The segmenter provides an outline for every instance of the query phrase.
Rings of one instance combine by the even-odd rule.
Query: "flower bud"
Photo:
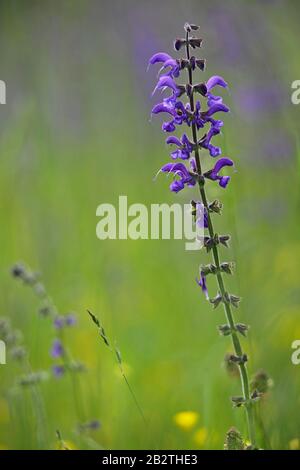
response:
[[[225,246],[228,247],[228,243],[226,243],[230,240],[230,236],[228,235],[221,235],[223,236],[219,236],[219,242]]]
[[[209,204],[209,210],[210,212],[214,212],[220,214],[223,207],[223,205],[220,201],[216,200],[213,201],[213,202]]]
[[[213,308],[216,309],[222,300],[222,296],[219,294],[217,294],[217,296],[215,298],[209,299],[210,303],[214,304],[213,305]]]
[[[260,394],[264,394],[268,392],[273,386],[273,381],[270,377],[265,371],[261,369],[261,370],[257,371],[255,375],[252,378],[250,384],[251,390],[259,392]]]
[[[231,275],[232,273],[233,275],[233,271],[235,264],[233,262],[222,262],[220,266],[221,271]]]
[[[233,427],[229,429],[229,430],[226,434],[226,436],[224,446],[224,450],[244,450],[244,442],[240,433],[236,428]]]
[[[237,323],[235,326],[236,331],[238,331],[242,336],[246,336],[249,328],[249,326],[242,323]]]
[[[231,327],[227,324],[223,324],[225,325],[219,325],[218,328],[220,335],[225,336],[229,336],[231,333]]]
[[[245,405],[246,403],[246,401],[244,397],[240,396],[235,396],[231,397],[231,399],[232,402],[234,407],[240,407]]]
[[[174,48],[177,52],[178,51],[186,44],[186,40],[184,39],[177,38],[174,42]]]

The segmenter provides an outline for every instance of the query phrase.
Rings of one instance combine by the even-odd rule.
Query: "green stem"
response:
[[[256,447],[255,428],[255,424],[253,410],[253,406],[250,400],[250,394],[249,381],[247,369],[245,363],[240,363],[239,367],[243,396],[246,401],[246,410],[249,438],[252,446]],[[231,338],[235,353],[238,357],[243,355],[241,344],[235,329],[235,321],[229,302],[223,302],[226,318],[231,330]],[[214,263],[217,268],[217,281],[219,289],[223,299],[225,298],[226,291],[222,274],[220,268],[220,259],[217,245],[213,245],[212,251]],[[209,207],[203,183],[199,183],[199,188],[202,201],[206,211],[207,217],[209,235],[212,240],[215,235],[212,220],[210,214]],[[202,179],[202,172],[199,151],[198,147],[197,130],[195,122],[192,122],[192,131],[193,141],[195,148],[194,152],[197,171],[198,176]],[[186,51],[187,59],[190,60],[189,41],[189,34],[187,31],[186,36]],[[191,113],[195,110],[193,91],[190,96]],[[192,73],[191,68],[188,68],[189,84],[193,86]]]

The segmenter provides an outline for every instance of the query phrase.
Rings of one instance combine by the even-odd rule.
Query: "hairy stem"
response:
[[[239,365],[240,375],[244,399],[246,400],[246,409],[248,429],[249,438],[252,446],[256,446],[254,416],[252,403],[250,401],[250,395],[249,380],[246,365],[243,363]],[[241,344],[235,329],[235,321],[229,302],[223,302],[226,318],[231,330],[231,338],[235,353],[238,357],[243,355]],[[217,245],[213,245],[212,252],[214,262],[217,269],[217,281],[220,293],[223,299],[225,298],[226,290],[222,274],[220,268],[220,259]],[[199,182],[199,187],[201,198],[207,214],[207,218],[209,235],[212,240],[215,235],[212,220],[210,215],[209,206],[203,184]],[[202,173],[201,164],[198,146],[197,129],[195,122],[192,122],[192,135],[195,148],[194,152],[196,164],[197,173],[199,177],[202,177]],[[186,55],[188,60],[190,59],[189,40],[189,34],[187,31],[186,36]],[[190,95],[190,102],[191,110],[193,113],[195,109],[193,91]],[[193,85],[192,69],[189,66],[188,71],[189,85]]]

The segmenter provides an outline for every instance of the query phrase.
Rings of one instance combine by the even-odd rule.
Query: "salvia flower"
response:
[[[227,176],[220,176],[219,173],[225,166],[233,166],[233,161],[228,158],[224,157],[219,159],[216,163],[213,168],[205,173],[204,174],[205,177],[214,181],[218,181],[220,186],[225,189],[231,177]]]
[[[178,158],[184,160],[185,160],[189,159],[194,147],[192,143],[189,139],[186,134],[183,134],[180,140],[177,136],[171,136],[166,139],[166,143],[170,145],[176,145],[177,149],[172,151],[170,155],[173,159],[177,159]]]
[[[170,186],[170,190],[176,193],[184,189],[185,185],[194,186],[196,182],[195,176],[191,174],[183,163],[169,163],[164,165],[161,169],[162,172],[171,173],[180,178],[173,181]]]
[[[213,140],[221,133],[223,122],[219,117],[220,113],[228,113],[229,109],[223,101],[222,97],[215,93],[215,89],[227,89],[228,85],[221,75],[214,75],[205,81],[196,79],[193,75],[205,69],[205,60],[191,55],[191,49],[199,49],[202,45],[202,39],[189,34],[198,30],[198,26],[186,23],[184,27],[185,37],[175,39],[174,44],[175,51],[185,51],[185,57],[175,58],[164,52],[155,53],[149,61],[149,65],[161,64],[161,68],[158,75],[158,80],[153,93],[160,91],[163,97],[152,109],[152,115],[165,114],[170,118],[162,123],[162,131],[170,133],[179,132],[182,127],[192,130],[190,137],[184,132],[179,135],[171,135],[166,140],[166,144],[176,146],[172,150],[170,156],[172,160],[182,160],[186,162],[166,163],[160,171],[167,174],[172,173],[174,179],[170,186],[171,191],[177,193],[188,187],[198,187],[201,199],[199,203],[191,201],[193,219],[197,224],[197,204],[204,204],[204,227],[207,231],[203,245],[212,256],[212,263],[200,266],[200,277],[195,279],[207,299],[215,309],[222,304],[225,312],[227,323],[218,327],[222,336],[231,338],[234,351],[228,362],[238,371],[242,384],[243,396],[232,399],[234,406],[246,409],[249,437],[252,445],[255,449],[255,428],[254,415],[252,407],[258,396],[250,392],[247,365],[248,357],[243,353],[239,338],[247,335],[248,326],[235,322],[232,307],[238,308],[241,298],[226,291],[224,276],[233,272],[231,261],[222,262],[219,252],[220,247],[228,247],[229,235],[220,236],[214,231],[213,216],[221,213],[222,205],[218,200],[210,202],[206,193],[206,185],[216,181],[221,188],[226,188],[230,180],[230,176],[221,174],[225,168],[235,165],[229,157],[220,157],[222,150]],[[236,430],[232,429],[227,433],[225,448],[232,449],[244,448],[243,439]],[[209,297],[206,280],[208,275],[216,278],[218,289],[216,296]],[[207,171],[203,172],[202,150],[215,160],[214,166]],[[187,79],[182,78],[183,72]]]

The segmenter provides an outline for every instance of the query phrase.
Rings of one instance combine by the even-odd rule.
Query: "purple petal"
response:
[[[167,144],[173,144],[179,146],[181,146],[181,141],[175,136],[171,136],[167,138],[166,141]]]
[[[172,111],[170,107],[163,103],[158,103],[160,104],[155,105],[152,110],[151,113],[153,114],[157,114],[163,112],[168,113],[172,115]]]
[[[162,125],[162,130],[165,132],[174,132],[176,129],[176,125],[175,127],[174,121],[169,121],[171,122],[164,122]]]
[[[196,279],[197,284],[201,287],[202,291],[204,294],[207,300],[209,299],[208,291],[207,289],[206,280],[205,276],[201,273],[201,275],[200,279]]]
[[[225,105],[221,103],[216,103],[205,112],[205,116],[209,117],[218,112],[228,112],[229,110],[229,108]]]
[[[216,86],[220,86],[226,88],[228,87],[228,85],[222,77],[218,76],[213,76],[207,81],[206,86],[208,91],[209,91]]]
[[[161,77],[160,77],[156,86],[154,90],[153,91],[152,95],[159,89],[167,88],[171,88],[174,92],[178,92],[178,89],[176,84],[173,79],[169,76],[163,76]]]
[[[230,159],[225,157],[221,158],[220,158],[216,163],[213,169],[214,174],[215,173],[219,173],[219,172],[223,167],[228,166],[233,166],[234,162]]]
[[[182,180],[176,180],[171,183],[170,188],[171,191],[176,193],[182,190],[183,188],[184,190],[184,182],[183,184]]]
[[[211,156],[215,158],[216,157],[220,155],[221,153],[221,148],[219,147],[217,147],[211,144],[210,143],[207,147],[209,151],[210,155]]]
[[[224,176],[220,177],[219,181],[219,185],[223,188],[227,188],[226,187],[230,180],[230,177],[228,176]]]
[[[149,63],[149,65],[153,65],[157,63],[163,62],[163,63],[167,61],[168,60],[172,60],[172,58],[169,54],[161,52],[155,54],[150,58]]]

